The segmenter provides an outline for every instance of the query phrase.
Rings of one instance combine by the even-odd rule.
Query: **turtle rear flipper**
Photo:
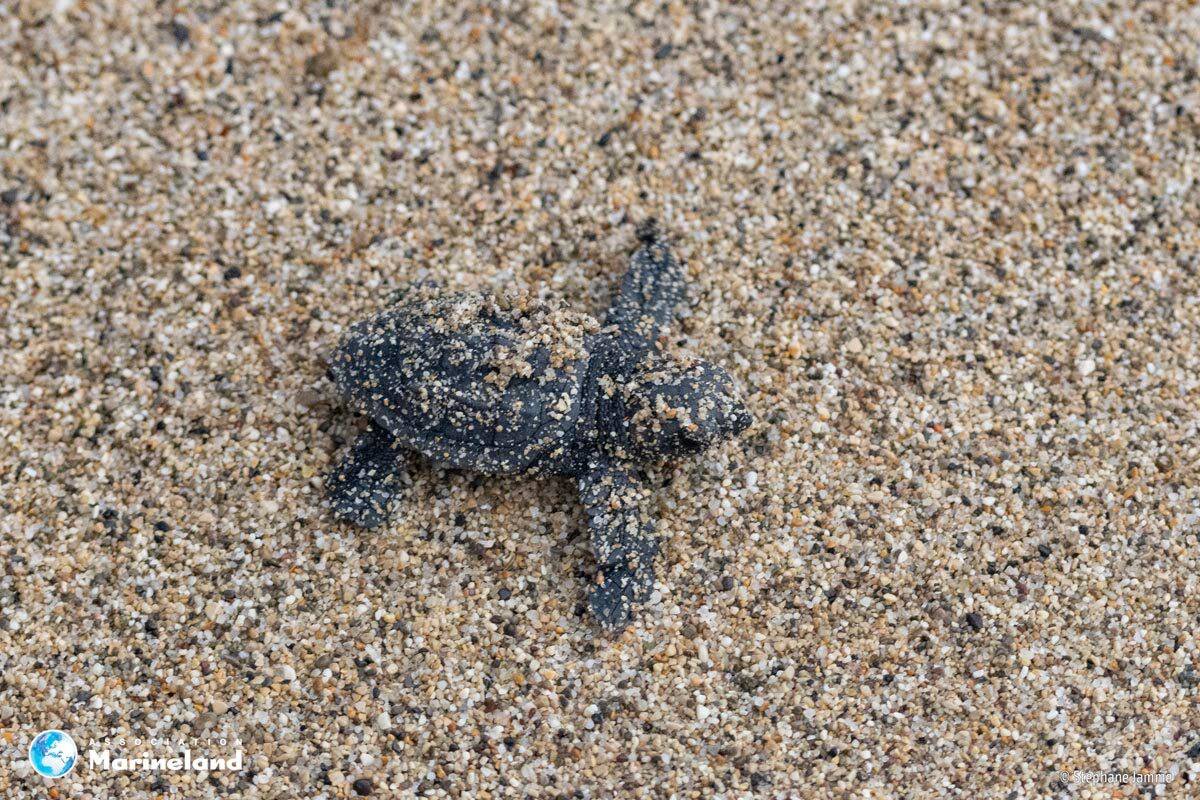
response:
[[[366,431],[357,438],[350,451],[330,475],[327,488],[333,513],[341,520],[370,529],[378,526],[387,521],[396,497],[403,485],[398,469],[407,452],[389,431],[372,422]]]

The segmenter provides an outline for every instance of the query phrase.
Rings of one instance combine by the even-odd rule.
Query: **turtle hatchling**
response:
[[[638,227],[639,244],[603,326],[590,316],[524,295],[496,297],[475,293],[440,294],[428,286],[416,287],[389,309],[352,327],[331,359],[330,377],[350,403],[371,420],[328,481],[331,506],[339,518],[370,529],[384,522],[404,482],[397,477],[407,468],[406,454],[417,453],[435,465],[490,474],[548,474],[574,477],[586,512],[598,570],[590,594],[590,608],[607,629],[621,629],[654,586],[655,522],[646,509],[649,488],[638,474],[642,464],[699,452],[744,430],[752,421],[729,374],[713,363],[667,358],[655,344],[684,293],[685,271],[653,221]]]

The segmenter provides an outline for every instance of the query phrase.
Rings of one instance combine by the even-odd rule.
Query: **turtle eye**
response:
[[[692,452],[699,452],[705,450],[711,443],[712,438],[709,431],[702,427],[694,424],[687,426],[681,426],[679,432],[679,438],[682,443],[685,450]]]

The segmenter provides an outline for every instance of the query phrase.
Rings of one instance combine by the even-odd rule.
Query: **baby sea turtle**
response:
[[[587,315],[526,296],[491,297],[474,293],[439,294],[429,287],[416,288],[398,304],[352,327],[332,359],[331,378],[349,401],[372,421],[328,480],[331,504],[339,518],[371,529],[385,521],[402,482],[397,477],[406,453],[417,452],[436,465],[491,474],[555,474],[575,477],[586,510],[599,571],[589,597],[592,610],[610,630],[626,626],[634,603],[644,600],[654,586],[655,524],[644,508],[648,492],[637,465],[700,451],[743,430],[752,422],[729,375],[721,367],[699,360],[681,361],[663,356],[654,343],[683,295],[685,272],[652,221],[638,228],[640,243],[603,326]]]

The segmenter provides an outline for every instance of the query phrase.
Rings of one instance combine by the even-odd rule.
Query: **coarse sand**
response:
[[[1200,796],[1200,253],[1200,9],[1176,3],[344,3],[0,1],[0,796],[7,798],[559,798],[1005,798],[1146,796],[1152,787],[1088,785],[1078,772],[1168,773],[1162,797]],[[499,479],[419,468],[393,522],[369,533],[332,520],[323,477],[363,424],[335,395],[324,361],[346,329],[416,279],[487,292],[515,286],[602,313],[634,247],[637,222],[659,217],[691,275],[686,304],[663,347],[712,359],[735,375],[758,422],[737,441],[651,472],[662,535],[658,591],[621,636],[605,635],[583,608],[594,563],[575,489],[567,480]],[[117,754],[245,752],[243,771],[103,771],[86,756],[102,746]],[[82,754],[72,775],[54,782],[34,774],[24,750],[42,728],[68,730]]]

